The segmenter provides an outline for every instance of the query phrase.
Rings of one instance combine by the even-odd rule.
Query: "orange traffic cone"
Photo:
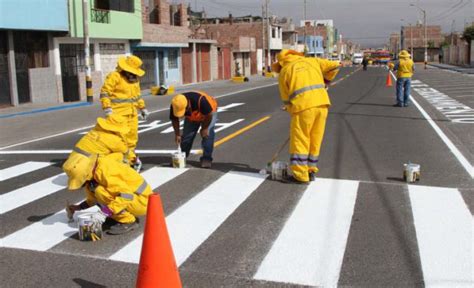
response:
[[[182,287],[178,269],[176,263],[165,221],[165,219],[160,196],[157,194],[151,194],[149,198],[145,228],[136,285],[137,288],[154,288],[158,287],[175,288],[180,288]]]
[[[392,84],[392,79],[390,73],[391,75],[390,70],[387,75],[386,82],[386,87],[390,87],[394,86]]]

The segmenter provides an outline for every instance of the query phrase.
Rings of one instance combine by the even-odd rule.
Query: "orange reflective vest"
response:
[[[198,102],[198,109],[194,111],[192,111],[190,116],[186,116],[186,117],[189,121],[196,122],[201,122],[205,120],[206,115],[204,115],[200,112],[200,108],[202,97],[206,97],[205,98],[211,106],[212,110],[213,113],[217,111],[218,104],[216,100],[212,97],[203,92],[199,91],[200,96]]]

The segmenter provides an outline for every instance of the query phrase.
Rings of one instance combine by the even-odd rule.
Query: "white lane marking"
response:
[[[35,223],[7,236],[0,240],[0,247],[6,247],[17,248],[40,251],[45,251],[65,240],[77,232],[77,223],[69,223],[64,209],[40,221]],[[185,172],[188,169],[159,168],[155,167],[142,173],[142,175],[151,187],[155,188],[163,184]],[[96,205],[95,206],[82,212],[84,213],[97,211]]]
[[[474,273],[474,238],[474,220],[460,193],[457,189],[408,185],[408,189],[413,213],[414,221],[425,285],[429,287],[474,287],[473,277]]]
[[[0,170],[0,181],[4,181],[8,179],[22,175],[53,165],[53,163],[49,162],[40,162],[31,161]]]
[[[182,206],[166,217],[167,226],[176,260],[178,266],[182,264],[238,207],[243,202],[256,190],[266,177],[258,174],[254,174],[237,172],[228,172]],[[138,263],[143,239],[143,234],[112,255],[109,259],[114,260],[132,263]]]
[[[326,179],[319,178],[309,186],[300,200],[268,253],[264,259],[254,277],[255,279],[323,287],[336,287],[339,277],[357,195],[358,181]]]
[[[89,129],[95,126],[95,124],[71,130],[51,135],[22,142],[2,147],[0,147],[0,150],[4,150],[10,148],[41,141],[44,140],[68,134],[77,132],[85,129]],[[225,97],[240,93],[246,92],[277,85],[279,83],[271,83],[271,84],[254,87],[248,89],[244,89],[220,95],[215,97],[216,99]],[[168,108],[164,108],[152,111],[149,113],[152,114],[169,110],[169,106]]]
[[[54,193],[62,189],[65,189],[67,185],[67,176],[63,173],[58,175],[57,175],[32,184],[9,192],[2,195],[0,195],[0,215],[10,211],[24,205]]]
[[[71,153],[72,150],[12,150],[10,151],[0,151],[0,155],[30,154],[67,154]],[[141,149],[134,151],[138,154],[170,154],[176,152],[176,150],[167,149],[159,150],[139,150]],[[199,150],[195,149],[190,151],[191,154],[196,154]]]
[[[432,119],[429,115],[414,98],[411,94],[410,97],[411,100],[435,131],[441,139],[446,145],[450,150],[463,167],[472,178],[474,178],[474,167],[470,163],[459,150],[446,135]],[[391,70],[392,77],[396,80],[396,77]]]

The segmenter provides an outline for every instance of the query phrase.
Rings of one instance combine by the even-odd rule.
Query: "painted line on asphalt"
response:
[[[65,211],[61,210],[53,215],[9,235],[0,240],[0,247],[18,248],[39,251],[45,251],[53,247],[78,232],[77,223],[69,223]],[[188,169],[160,168],[154,167],[142,173],[142,175],[151,187],[156,188],[183,173]],[[81,213],[90,213],[98,211],[97,205],[86,210]]]
[[[47,162],[40,162],[30,161],[24,163],[0,170],[0,181],[4,181],[8,179],[12,178],[32,172],[52,165],[55,163]]]
[[[0,155],[13,155],[34,154],[68,154],[72,152],[72,150],[12,150],[8,151],[0,151]],[[169,154],[174,153],[177,151],[175,150],[170,149],[156,150],[143,150],[139,149],[134,151],[139,154]],[[200,150],[195,149],[190,151],[191,154],[197,154]]]
[[[414,104],[420,112],[432,127],[434,130],[460,163],[470,176],[474,179],[474,168],[467,159],[446,135],[430,116],[414,98],[411,94],[410,98]],[[394,80],[398,80],[391,70],[390,72]]]
[[[270,119],[272,117],[270,116],[266,116],[262,118],[237,131],[219,140],[214,143],[214,148],[215,148],[224,143],[230,140],[247,131]],[[203,153],[202,149],[198,150],[197,150],[196,154],[200,155]]]
[[[63,173],[62,173],[27,186],[11,191],[0,196],[0,215],[10,211],[24,205],[54,193],[58,191],[66,188],[67,184],[67,176]]]
[[[318,178],[315,182],[311,183],[300,200],[268,253],[264,259],[253,279],[322,287],[337,287],[338,281],[348,237],[359,185],[357,181],[325,179]]]
[[[473,287],[474,257],[473,250],[474,220],[460,193],[457,189],[408,185],[408,190],[411,203],[424,280],[426,287]],[[449,213],[442,212],[449,211]]]
[[[87,126],[55,134],[26,141],[2,147],[0,147],[0,150],[3,150],[23,145],[33,143],[52,138],[65,135],[94,127],[95,125],[96,124],[88,126]],[[245,92],[266,88],[268,87],[277,85],[279,83],[273,83],[271,84],[266,85],[245,89],[244,89],[220,95],[215,97],[216,99],[225,97]],[[164,108],[156,110],[150,112],[150,114],[156,113],[169,110],[169,106],[168,108]]]
[[[92,105],[92,103],[86,102],[82,102],[80,103],[70,104],[66,105],[50,107],[49,108],[37,109],[29,111],[20,112],[9,114],[4,115],[0,115],[0,119],[7,118],[11,118],[13,117],[26,115],[40,113],[48,112],[52,111],[65,110],[79,107],[90,106]]]
[[[180,266],[244,201],[262,184],[266,177],[255,173],[232,172],[228,172],[165,218],[177,265]],[[133,263],[138,263],[143,239],[143,235],[141,235],[118,251],[109,258],[111,260]]]

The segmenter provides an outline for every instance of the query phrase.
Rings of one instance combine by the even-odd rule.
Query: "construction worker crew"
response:
[[[334,79],[338,72],[340,65],[339,61],[330,61],[325,59],[315,58],[305,58],[303,54],[292,50],[283,49],[277,56],[278,61],[272,65],[274,71],[279,73],[279,84],[280,96],[288,112],[291,116],[290,133],[290,168],[293,175],[289,177],[288,182],[303,184],[307,184],[309,180],[314,180],[315,175],[318,171],[317,165],[322,141],[323,139],[328,111],[330,104],[329,96],[325,88],[328,83]]]
[[[203,92],[194,91],[176,95],[172,100],[170,108],[170,116],[175,134],[175,142],[180,146],[182,151],[186,153],[187,158],[190,153],[194,139],[199,129],[202,139],[201,143],[203,154],[200,160],[202,168],[211,168],[213,159],[212,156],[214,145],[215,132],[214,128],[217,120],[217,101],[212,97]],[[180,127],[179,120],[184,117],[183,135],[180,134]]]
[[[69,156],[62,168],[68,177],[68,190],[77,190],[85,186],[86,194],[86,199],[78,205],[70,205],[66,208],[73,213],[80,210],[86,209],[97,204],[101,209],[92,217],[102,223],[109,217],[118,223],[113,225],[108,232],[110,234],[122,234],[130,231],[139,226],[135,217],[147,214],[146,211],[149,195],[153,193],[151,188],[140,174],[128,165],[122,162],[122,154],[118,153],[110,154],[106,156],[95,154],[80,153],[73,151]]]
[[[142,62],[140,58],[132,55],[133,56],[123,57],[119,58],[116,70],[110,73],[107,77],[101,90],[100,98],[105,115],[118,114],[127,118],[127,123],[129,130],[125,137],[129,150],[129,162],[138,170],[141,166],[141,162],[135,153],[135,149],[138,141],[138,114],[145,121],[149,113],[145,106],[145,102],[140,96],[140,90],[139,77],[141,77],[146,73],[141,68]]]
[[[107,155],[113,153],[120,153],[124,155],[123,159],[126,163],[128,160],[128,153],[129,149],[126,141],[125,136],[130,130],[127,124],[127,119],[123,116],[116,114],[110,114],[106,119],[98,117],[96,126],[92,129],[77,142],[73,150],[79,153],[88,154],[96,154]]]
[[[402,50],[399,54],[399,61],[393,66],[393,70],[397,71],[396,96],[396,102],[395,107],[408,107],[410,103],[409,104],[409,100],[411,85],[411,79],[413,75],[414,71],[414,63],[408,51]]]

